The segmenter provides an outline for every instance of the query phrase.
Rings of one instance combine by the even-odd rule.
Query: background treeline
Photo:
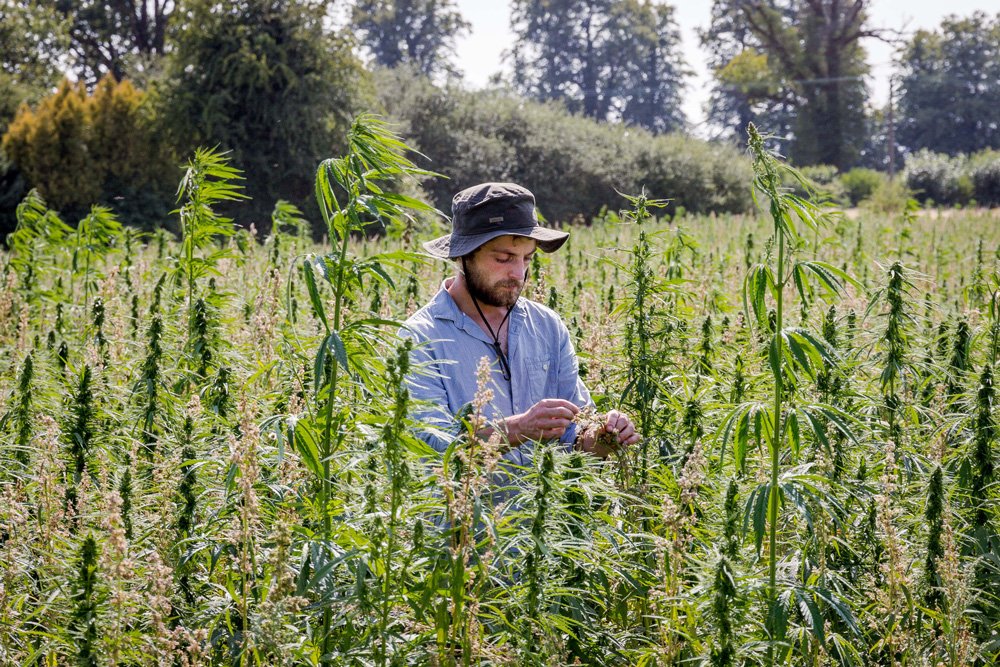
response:
[[[489,90],[473,93],[462,87],[454,40],[470,28],[454,2],[434,0],[358,0],[332,3],[309,0],[147,0],[129,2],[0,1],[0,237],[13,228],[15,204],[34,186],[71,221],[82,217],[94,201],[113,207],[127,224],[151,228],[170,224],[179,169],[197,146],[217,146],[244,172],[248,200],[226,207],[241,225],[266,229],[277,200],[296,202],[314,222],[309,185],[314,167],[324,157],[340,153],[348,122],[362,110],[388,114],[427,158],[425,166],[452,178],[427,186],[433,203],[446,210],[452,192],[473,181],[508,177],[534,188],[550,220],[588,219],[620,202],[616,189],[673,197],[673,211],[730,212],[748,208],[742,190],[747,168],[738,157],[748,121],[769,129],[790,161],[805,167],[841,202],[908,194],[874,172],[906,172],[905,184],[922,200],[942,204],[995,204],[1000,126],[1000,15],[948,16],[938,29],[901,36],[870,26],[871,1],[714,0],[711,21],[700,34],[715,76],[708,114],[713,142],[692,138],[681,108],[688,72],[672,4],[647,0],[513,0],[510,4],[514,41]],[[870,72],[862,39],[894,39],[900,49],[889,107],[873,107],[865,81]]]

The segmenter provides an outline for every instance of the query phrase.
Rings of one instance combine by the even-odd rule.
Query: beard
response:
[[[491,285],[483,275],[478,272],[473,263],[465,261],[465,280],[467,288],[471,296],[478,301],[493,307],[502,308],[510,308],[517,302],[525,282],[516,280],[502,280]]]

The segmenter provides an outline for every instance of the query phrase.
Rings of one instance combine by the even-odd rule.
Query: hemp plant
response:
[[[176,280],[186,282],[189,340],[193,335],[193,329],[196,318],[196,285],[198,280],[208,275],[220,275],[217,265],[220,260],[231,255],[228,250],[217,245],[217,238],[231,236],[236,232],[232,219],[218,214],[213,208],[219,204],[248,198],[242,192],[238,182],[242,177],[239,170],[231,166],[225,154],[212,149],[199,148],[187,165],[177,193],[178,202],[184,197],[184,203],[175,211],[180,217],[182,240],[181,254],[177,258]]]
[[[333,534],[332,496],[334,477],[331,463],[355,422],[347,384],[353,376],[364,382],[383,364],[375,344],[387,338],[386,327],[398,328],[398,323],[370,317],[350,317],[347,307],[359,298],[367,279],[394,286],[386,266],[404,267],[399,263],[416,258],[407,253],[385,253],[357,259],[350,251],[351,236],[362,234],[370,222],[388,223],[416,212],[436,213],[430,205],[383,189],[388,181],[434,175],[417,167],[405,154],[409,149],[382,121],[364,114],[354,121],[348,135],[347,155],[322,161],[315,177],[315,194],[327,233],[334,247],[328,254],[308,254],[300,261],[314,316],[322,328],[322,340],[315,355],[314,383],[316,405],[309,418],[297,421],[295,442],[314,479],[318,528],[323,544],[329,545]],[[321,637],[325,649],[329,638],[332,620],[329,607],[324,609]],[[321,295],[321,288],[330,290],[329,299]]]
[[[9,261],[10,267],[16,270],[21,279],[22,296],[29,304],[33,302],[34,289],[40,277],[39,271],[54,270],[59,264],[53,256],[62,248],[65,241],[73,232],[72,228],[62,221],[55,211],[48,208],[46,202],[36,190],[31,190],[23,201],[17,206],[15,215],[17,223],[14,231],[7,236],[6,242],[12,253]]]
[[[73,277],[82,276],[84,297],[83,305],[85,312],[89,307],[89,299],[91,291],[96,288],[95,281],[102,277],[96,267],[103,264],[108,254],[116,245],[122,234],[122,226],[112,211],[107,207],[96,205],[91,208],[90,213],[80,221],[76,231],[71,265]]]
[[[746,508],[751,514],[759,555],[766,525],[768,548],[766,600],[767,665],[775,665],[777,647],[783,643],[788,610],[779,600],[777,575],[779,509],[789,499],[824,495],[810,475],[791,470],[782,475],[781,465],[786,456],[792,460],[797,456],[801,439],[800,420],[807,423],[818,441],[828,443],[823,421],[831,422],[843,431],[847,430],[843,413],[829,405],[794,405],[786,393],[786,385],[803,372],[814,378],[820,369],[837,364],[832,352],[818,335],[805,329],[786,327],[786,289],[794,285],[801,301],[808,300],[814,291],[831,296],[841,295],[846,283],[858,284],[846,272],[828,263],[813,259],[795,259],[795,254],[808,244],[802,233],[811,230],[815,235],[827,221],[827,213],[811,201],[793,194],[782,186],[783,178],[799,182],[808,189],[808,185],[801,175],[765,147],[765,138],[751,122],[748,126],[748,144],[754,175],[752,193],[755,204],[768,210],[772,224],[772,237],[767,247],[777,247],[776,257],[768,253],[764,261],[751,266],[744,281],[743,291],[744,309],[748,321],[765,331],[771,330],[767,350],[767,359],[773,382],[773,399],[770,409],[756,403],[739,405],[727,419],[723,429],[724,433],[745,431],[748,418],[762,421],[770,462],[769,479],[752,492]],[[773,309],[773,330],[769,325],[769,309]]]
[[[664,208],[669,201],[648,198],[644,192],[636,196],[623,195],[633,208],[622,213],[623,220],[639,226],[638,240],[629,251],[629,263],[617,266],[629,277],[628,293],[618,309],[627,319],[627,331],[631,332],[628,359],[628,382],[622,394],[622,403],[628,406],[638,418],[637,428],[644,436],[639,447],[639,485],[647,484],[649,464],[649,449],[655,414],[654,405],[658,395],[657,381],[663,363],[653,342],[658,338],[656,328],[658,316],[666,312],[666,297],[671,292],[666,281],[660,278],[653,263],[653,251],[647,231],[641,227],[653,217],[649,209]]]
[[[15,436],[13,446],[13,458],[24,466],[28,466],[31,449],[31,440],[33,432],[33,382],[35,373],[33,357],[30,352],[25,357],[18,379],[17,397],[13,408],[0,419],[0,429],[10,420],[12,424]]]

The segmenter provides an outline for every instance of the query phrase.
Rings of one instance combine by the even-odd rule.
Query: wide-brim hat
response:
[[[522,236],[538,240],[538,248],[550,254],[563,245],[568,237],[569,233],[540,226],[538,222],[533,194],[527,189],[513,183],[485,183],[462,190],[452,199],[452,233],[424,243],[423,246],[429,254],[444,259],[454,259],[467,255],[494,238],[506,235]]]

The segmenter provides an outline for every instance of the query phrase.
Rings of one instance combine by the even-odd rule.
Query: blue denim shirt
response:
[[[506,417],[525,412],[538,401],[547,398],[565,399],[581,407],[592,404],[590,393],[579,377],[577,359],[568,330],[555,312],[540,304],[521,297],[513,307],[508,320],[508,356],[511,369],[511,381],[504,380],[490,336],[460,309],[446,289],[448,279],[430,302],[405,321],[401,335],[411,337],[416,344],[411,357],[415,367],[408,378],[411,397],[423,403],[412,416],[452,437],[458,433],[459,426],[455,418],[473,399],[477,389],[476,370],[481,358],[486,355],[492,365],[492,387],[495,400],[486,408],[484,417],[495,424]],[[517,465],[527,465],[531,463],[532,442],[528,442],[506,453],[504,458]],[[423,431],[420,436],[436,450],[444,452],[450,441],[430,431]],[[571,425],[560,439],[570,448],[575,437],[575,425]]]

